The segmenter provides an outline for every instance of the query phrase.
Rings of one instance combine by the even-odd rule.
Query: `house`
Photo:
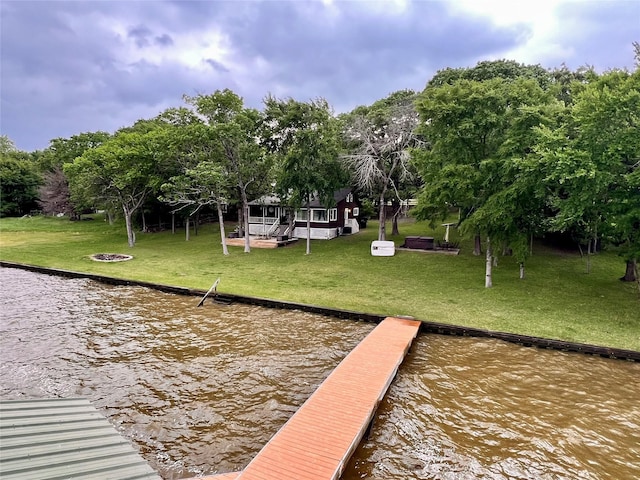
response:
[[[249,235],[262,237],[307,238],[307,208],[303,207],[295,212],[293,225],[289,225],[289,208],[281,204],[280,199],[275,196],[264,196],[259,199],[249,203]],[[311,239],[331,239],[341,235],[357,233],[359,229],[358,219],[360,206],[351,188],[344,188],[334,193],[334,206],[330,207],[323,206],[317,198],[311,201],[309,207],[311,218]]]

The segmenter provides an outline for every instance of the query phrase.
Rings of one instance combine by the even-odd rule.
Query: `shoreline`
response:
[[[458,336],[467,336],[481,338],[492,338],[528,347],[534,347],[579,353],[600,356],[606,358],[640,362],[640,351],[629,350],[590,344],[510,333],[436,322],[424,320],[412,317],[402,317],[421,321],[420,332],[425,333]],[[215,296],[216,300],[227,303],[240,303],[261,306],[268,308],[277,308],[303,311],[338,318],[379,323],[388,316],[399,316],[392,313],[386,314],[372,314],[364,312],[337,309],[265,298],[245,296],[218,292]],[[71,278],[85,278],[111,285],[140,286],[168,293],[198,297],[204,296],[207,292],[203,290],[124,279],[95,274],[25,264],[0,260],[0,267],[21,269],[34,272]]]

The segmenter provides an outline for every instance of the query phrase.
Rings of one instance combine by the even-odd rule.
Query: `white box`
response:
[[[395,252],[395,245],[393,241],[373,241],[371,245],[371,255],[376,256],[394,256]]]

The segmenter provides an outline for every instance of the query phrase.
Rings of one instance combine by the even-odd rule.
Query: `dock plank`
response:
[[[339,478],[347,462],[363,436],[419,329],[420,322],[401,318],[388,317],[377,326],[339,365],[238,476],[236,480],[334,480]]]

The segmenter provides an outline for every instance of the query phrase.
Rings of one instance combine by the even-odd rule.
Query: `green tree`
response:
[[[513,60],[500,59],[502,60],[480,61],[475,66],[470,68],[454,68],[448,67],[437,72],[429,81],[426,87],[429,88],[441,87],[445,85],[452,85],[458,81],[465,80],[481,82],[497,78],[509,81],[520,79],[527,79],[534,80],[543,89],[547,89],[553,82],[553,77],[550,72],[539,65],[528,65],[519,63]]]
[[[11,216],[18,216],[26,214],[37,207],[37,192],[42,179],[29,153],[18,150],[12,140],[3,134],[0,138],[0,217]]]
[[[510,79],[494,78],[486,81],[459,80],[453,83],[425,89],[416,105],[421,117],[421,130],[430,141],[428,149],[413,150],[413,157],[424,181],[415,212],[416,218],[434,221],[445,219],[453,207],[459,209],[461,233],[476,238],[476,253],[479,254],[480,233],[486,237],[486,287],[492,286],[493,248],[503,243],[517,244],[522,276],[525,256],[526,234],[535,231],[544,197],[519,174],[530,169],[524,161],[535,143],[534,127],[546,121],[546,110],[555,108],[555,100],[533,80],[524,78]]]
[[[38,188],[42,180],[35,166],[29,161],[28,156],[25,152],[20,153],[16,152],[0,156],[0,217],[11,216],[20,216],[28,213],[32,210],[37,207],[37,194]]]
[[[569,70],[564,63],[562,66],[551,71],[552,82],[549,89],[557,99],[561,101],[568,107],[572,105],[576,94],[580,91],[591,81],[597,78],[597,74],[593,67],[583,66],[574,71]]]
[[[185,101],[194,107],[196,112],[204,118],[207,126],[211,129],[211,138],[215,138],[218,155],[224,166],[225,171],[237,191],[242,207],[242,220],[245,242],[244,252],[250,252],[249,222],[249,198],[260,196],[269,189],[270,158],[260,141],[263,119],[261,113],[256,110],[245,107],[242,98],[230,90],[226,89],[217,91],[209,95],[185,96]]]
[[[157,192],[164,179],[162,175],[165,158],[165,137],[160,126],[151,122],[143,122],[134,127],[121,130],[98,147],[89,149],[71,163],[65,164],[63,168],[69,180],[73,196],[92,199],[96,205],[115,202],[122,208],[125,220],[129,247],[135,246],[136,239],[133,223],[133,214],[152,196]]]
[[[590,82],[577,94],[569,115],[559,128],[540,128],[536,151],[546,172],[553,210],[550,226],[554,230],[562,232],[573,232],[579,242],[587,243],[587,271],[590,271],[590,259],[599,241],[622,245],[621,252],[628,264],[634,265],[640,253],[640,236],[637,231],[640,224],[640,191],[637,180],[640,157],[640,70],[631,73],[620,70],[609,71]]]
[[[223,206],[229,196],[231,184],[228,176],[225,171],[224,156],[214,135],[215,130],[206,125],[186,108],[164,112],[163,117],[171,116],[171,121],[173,128],[169,130],[172,141],[168,142],[170,154],[180,166],[180,174],[172,177],[161,186],[162,194],[160,200],[173,206],[177,207],[175,211],[186,209],[188,218],[192,216],[207,205],[215,205],[217,210],[223,254],[228,256],[223,214]],[[187,241],[189,223],[187,220]]]
[[[18,151],[14,142],[6,135],[0,135],[0,155],[3,157]]]
[[[331,108],[326,100],[320,99],[308,102],[300,102],[292,99],[280,100],[268,95],[264,102],[265,106],[266,124],[268,128],[267,142],[278,157],[277,187],[281,197],[289,200],[289,204],[294,208],[307,207],[307,231],[306,254],[310,254],[311,224],[311,215],[310,204],[315,196],[325,205],[330,206],[335,191],[344,185],[346,178],[338,158],[338,134],[337,123],[332,114]]]
[[[49,145],[42,153],[39,159],[39,166],[43,173],[53,171],[57,168],[62,169],[64,164],[71,163],[89,149],[95,148],[101,145],[111,136],[108,132],[101,131],[95,132],[86,132],[71,136],[70,138],[57,138],[50,140]]]
[[[39,190],[39,203],[45,214],[66,213],[70,219],[77,219],[81,211],[91,206],[91,199],[83,199],[78,196],[72,201],[67,178],[64,173],[63,166],[71,163],[86,151],[100,145],[111,136],[105,132],[99,131],[82,133],[68,138],[57,138],[50,141],[49,146],[38,155],[37,164],[43,175],[43,184]],[[109,212],[110,220],[112,217],[111,212]]]
[[[386,240],[386,211],[385,206],[390,192],[400,201],[400,190],[415,178],[410,160],[410,149],[421,144],[420,136],[415,131],[418,121],[418,114],[414,108],[415,92],[408,90],[402,90],[394,93],[368,107],[358,107],[348,115],[342,117],[344,138],[348,152],[342,158],[354,181],[363,191],[378,197],[379,205],[379,223],[378,240]]]

